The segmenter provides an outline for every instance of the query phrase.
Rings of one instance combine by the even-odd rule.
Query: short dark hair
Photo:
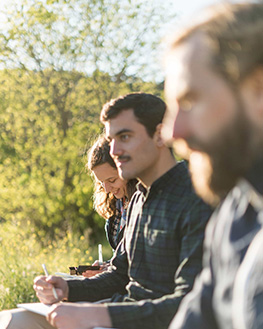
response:
[[[162,122],[164,114],[166,109],[166,105],[162,99],[154,95],[145,93],[132,93],[112,100],[105,104],[102,109],[100,117],[101,122],[105,122],[109,120],[118,116],[122,111],[132,109],[136,118],[146,129],[150,137],[154,137],[153,136],[156,130],[157,125]]]

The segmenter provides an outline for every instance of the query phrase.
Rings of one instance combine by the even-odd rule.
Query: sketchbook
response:
[[[50,306],[42,303],[24,303],[20,304],[17,304],[17,307],[26,309],[27,310],[41,315],[46,316],[49,310]],[[115,329],[113,328],[95,327],[94,327],[93,329]]]
[[[46,316],[49,310],[50,306],[42,303],[24,303],[20,304],[17,304],[17,307],[26,309],[27,310],[41,315]]]

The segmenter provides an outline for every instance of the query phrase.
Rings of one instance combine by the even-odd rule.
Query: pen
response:
[[[45,265],[46,264],[42,264],[42,267],[44,271],[46,276],[49,276],[47,269]],[[55,289],[53,285],[53,288],[52,289],[54,297],[57,299],[58,299],[58,297]]]
[[[100,243],[98,246],[98,251],[99,261],[99,265],[103,265],[103,259],[102,250],[102,246]]]

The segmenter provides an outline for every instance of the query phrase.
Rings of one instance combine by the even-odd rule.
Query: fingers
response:
[[[50,284],[47,286],[37,285],[33,284],[35,285],[33,287],[36,293],[36,294],[40,301],[41,302],[45,304],[51,304],[57,301],[57,300],[54,296],[52,288],[54,287]]]
[[[62,287],[63,289],[63,282],[67,287],[67,285],[62,278],[51,276],[46,277],[44,276],[40,276],[35,278],[33,287],[36,292],[36,294],[39,299],[42,303],[48,304],[52,304],[61,300],[65,297],[65,286],[63,291]],[[58,300],[54,295],[53,288],[56,287],[56,294],[57,292]]]
[[[82,273],[83,276],[89,278],[104,271],[105,270],[101,269],[99,270],[88,270]]]
[[[57,304],[54,304],[50,309],[50,310],[46,317],[47,320],[52,326],[56,327],[56,322],[58,315],[57,310],[56,312],[57,306]]]

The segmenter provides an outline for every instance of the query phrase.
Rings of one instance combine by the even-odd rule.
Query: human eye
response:
[[[193,110],[195,102],[195,97],[190,93],[188,93],[178,101],[180,110],[184,112],[189,112]]]
[[[190,99],[183,99],[185,100],[181,100],[179,103],[179,107],[181,111],[186,112],[190,112],[193,108],[193,101]]]
[[[129,134],[128,134],[124,133],[126,134],[121,134],[120,136],[120,140],[123,141],[127,141],[129,138],[130,137]]]
[[[111,184],[116,182],[117,178],[112,178],[114,179],[109,179],[108,182],[111,183]]]

